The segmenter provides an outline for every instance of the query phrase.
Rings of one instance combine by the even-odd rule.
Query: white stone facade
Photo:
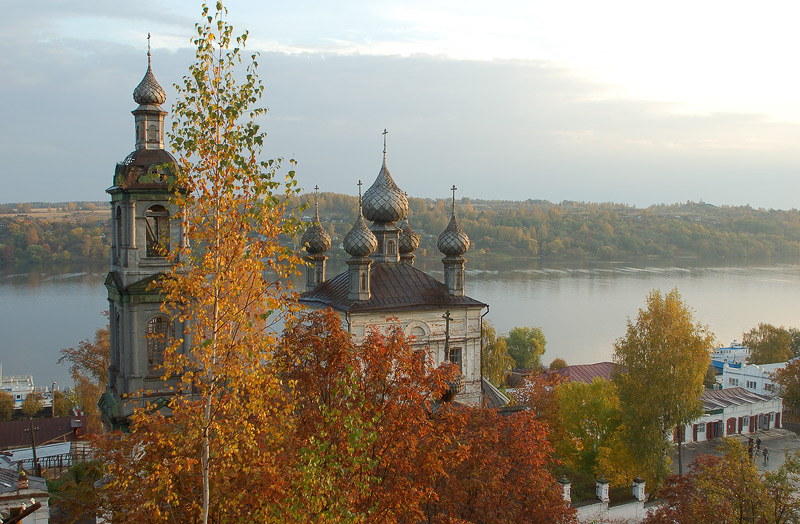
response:
[[[443,309],[403,311],[395,314],[354,313],[342,316],[350,333],[354,336],[356,343],[360,344],[371,327],[385,332],[394,325],[399,324],[407,337],[413,337],[413,348],[427,351],[434,367],[449,359],[445,354],[446,324],[444,317],[446,311],[450,311],[449,344],[451,351],[460,349],[461,361],[461,373],[465,380],[465,389],[455,398],[462,403],[477,404],[481,401],[480,347],[481,319],[481,308],[474,307],[461,309],[451,308],[447,310]]]

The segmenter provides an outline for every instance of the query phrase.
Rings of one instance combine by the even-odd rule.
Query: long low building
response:
[[[742,387],[731,387],[715,390],[705,389],[702,395],[703,415],[692,423],[684,427],[684,442],[698,442],[736,434],[747,434],[762,430],[781,427],[782,399],[749,391]],[[601,363],[568,366],[562,369],[550,372],[561,376],[567,381],[590,383],[595,379],[613,380],[614,373],[626,370],[610,361]],[[678,429],[676,426],[673,436],[673,441],[677,442]]]
[[[781,427],[782,399],[778,397],[774,397],[758,394],[741,387],[735,387],[717,390],[704,390],[702,397],[704,415],[684,428],[684,442],[707,441],[719,437],[753,433],[759,430],[765,430]],[[672,439],[677,441],[677,429]]]

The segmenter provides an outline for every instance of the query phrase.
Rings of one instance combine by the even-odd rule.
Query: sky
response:
[[[229,19],[238,32],[249,31],[248,50],[260,52],[259,72],[266,88],[261,104],[270,109],[260,123],[268,134],[264,157],[295,157],[299,182],[304,189],[356,194],[359,179],[369,186],[381,167],[384,129],[389,130],[387,162],[395,182],[412,197],[447,198],[454,183],[460,196],[481,199],[617,202],[640,206],[700,200],[713,204],[792,209],[800,204],[800,69],[795,58],[800,45],[800,3],[793,1],[750,2],[703,0],[661,2],[566,0],[439,1],[435,0],[348,1],[298,0],[287,2],[229,0]],[[147,33],[151,33],[153,71],[168,95],[166,111],[176,99],[172,85],[180,81],[195,56],[190,40],[202,9],[197,1],[38,0],[33,2],[0,1],[6,23],[0,35],[0,99],[4,105],[0,125],[0,202],[107,200],[115,165],[134,148],[132,92],[146,71]]]

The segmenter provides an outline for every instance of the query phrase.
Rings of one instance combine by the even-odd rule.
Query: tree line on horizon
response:
[[[457,200],[457,215],[472,244],[470,256],[535,257],[550,259],[610,260],[634,257],[672,258],[683,257],[734,259],[759,259],[800,257],[800,210],[775,210],[755,209],[749,206],[715,206],[703,203],[659,204],[644,209],[623,204],[578,202],[551,203],[543,200],[510,201],[465,199]],[[0,237],[0,270],[21,265],[73,262],[107,262],[110,243],[110,220],[100,220],[93,214],[71,213],[68,218],[37,217],[29,211],[51,204],[0,204]],[[411,227],[422,236],[417,255],[437,257],[436,240],[447,225],[451,211],[450,200],[409,198]],[[357,197],[335,193],[319,193],[320,223],[332,237],[334,253],[352,225],[357,212]],[[97,210],[108,203],[58,203],[58,209]],[[295,199],[289,207],[299,209],[314,196],[304,195]],[[285,241],[297,249],[301,248],[298,236]],[[304,220],[312,220],[312,213],[307,209]]]

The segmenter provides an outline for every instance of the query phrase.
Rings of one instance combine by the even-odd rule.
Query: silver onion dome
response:
[[[152,71],[150,61],[150,53],[148,47],[148,68],[145,75],[139,84],[135,89],[133,93],[133,98],[135,102],[141,105],[162,105],[166,100],[166,94],[164,90],[157,81]]]
[[[352,228],[346,235],[343,242],[345,251],[353,257],[366,257],[372,254],[377,248],[377,238],[367,225],[362,212],[361,182],[360,179],[358,183],[359,189],[359,214]]]
[[[420,241],[420,235],[413,230],[407,220],[406,220],[400,233],[399,240],[399,252],[402,254],[406,254],[413,253],[419,247]]]
[[[319,211],[318,196],[319,186],[315,186],[315,218],[311,225],[306,231],[302,237],[301,242],[305,247],[306,251],[311,255],[318,255],[330,249],[331,245],[331,239],[329,235],[320,224],[319,215]]]
[[[393,180],[388,170],[384,156],[383,165],[373,185],[363,195],[363,213],[366,219],[375,222],[393,222],[405,218],[408,212],[408,201],[406,196],[399,188]]]
[[[468,236],[459,225],[456,216],[455,194],[456,188],[454,185],[451,189],[453,192],[452,209],[452,213],[450,221],[448,225],[438,238],[437,245],[438,249],[446,256],[451,257],[457,257],[461,256],[467,252],[470,246],[470,241]]]
[[[331,238],[324,228],[320,225],[318,221],[314,221],[310,227],[306,231],[302,237],[301,241],[309,255],[318,255],[327,251],[331,246]]]

